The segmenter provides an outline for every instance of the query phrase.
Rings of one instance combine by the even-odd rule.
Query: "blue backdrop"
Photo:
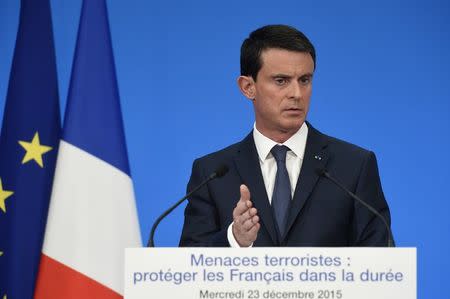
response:
[[[419,298],[441,298],[449,293],[450,243],[449,196],[446,187],[450,180],[450,156],[447,149],[450,143],[450,4],[447,0],[411,1],[381,0],[363,4],[359,1],[160,1],[108,1],[112,36],[132,174],[134,182],[143,239],[146,240],[151,224],[164,209],[184,194],[193,159],[239,140],[247,134],[253,123],[252,105],[238,91],[236,81],[239,71],[239,51],[242,40],[255,28],[270,23],[286,23],[303,30],[316,46],[318,55],[311,110],[308,118],[314,126],[326,133],[373,150],[377,154],[384,191],[391,208],[395,238],[398,246],[418,246],[418,283]],[[61,103],[64,110],[81,5],[81,0],[52,1],[52,7]],[[0,120],[2,116],[18,21],[19,0],[1,0],[0,5]],[[183,220],[183,206],[163,222],[157,231],[156,244],[160,246],[177,246]]]

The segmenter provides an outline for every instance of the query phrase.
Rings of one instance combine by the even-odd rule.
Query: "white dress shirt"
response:
[[[280,144],[270,139],[257,130],[254,124],[253,136],[259,158],[260,165],[265,187],[269,201],[271,204],[277,169],[277,165],[275,159],[270,151],[276,145],[285,145],[290,149],[286,155],[286,166],[289,176],[291,188],[291,200],[294,194],[303,161],[308,133],[308,128],[305,122],[301,127],[293,136],[283,143]],[[231,223],[227,231],[227,237],[231,247],[240,247],[233,235],[232,228],[233,223]],[[250,197],[251,199],[252,190],[250,190]]]

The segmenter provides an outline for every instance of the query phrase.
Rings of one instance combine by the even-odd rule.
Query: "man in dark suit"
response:
[[[294,28],[283,25],[270,25],[255,30],[244,42],[241,49],[241,75],[237,81],[242,93],[253,102],[255,114],[254,129],[245,139],[224,149],[195,160],[188,187],[188,191],[202,181],[220,165],[226,164],[230,171],[222,178],[213,180],[191,197],[185,211],[185,219],[180,246],[230,246],[234,247],[267,246],[386,246],[388,233],[381,219],[345,193],[329,180],[320,176],[317,170],[324,169],[337,178],[349,189],[380,212],[390,225],[390,213],[382,191],[375,155],[371,152],[356,146],[322,134],[306,121],[310,100],[316,55],[314,47],[303,33]]]

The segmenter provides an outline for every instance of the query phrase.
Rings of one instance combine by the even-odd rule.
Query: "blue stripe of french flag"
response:
[[[63,139],[60,144],[47,224],[38,281],[34,298],[121,298],[123,294],[124,247],[141,247],[141,239],[127,154],[123,125],[105,0],[87,0],[83,4],[63,131]]]

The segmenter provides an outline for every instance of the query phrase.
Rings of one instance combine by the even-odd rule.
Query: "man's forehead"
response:
[[[265,50],[261,54],[261,69],[271,70],[270,72],[282,73],[299,72],[299,71],[308,73],[312,73],[314,70],[314,63],[311,55],[307,52],[290,51],[290,50],[275,48],[270,48]]]

